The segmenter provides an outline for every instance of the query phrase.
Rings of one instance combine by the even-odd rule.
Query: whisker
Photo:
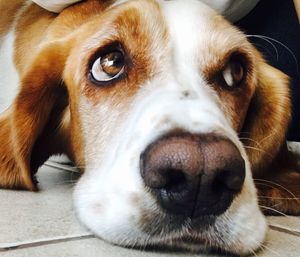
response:
[[[258,142],[261,143],[262,143],[266,140],[271,137],[276,133],[274,131],[272,132],[267,136],[263,138]]]
[[[281,257],[283,255],[281,255],[277,252],[273,250],[269,247],[267,247],[264,243],[263,245],[262,243],[261,248],[268,250],[267,251],[271,252],[277,256]]]
[[[246,137],[239,137],[240,140],[247,140],[253,142],[258,146],[261,146],[260,143],[253,139]]]
[[[254,181],[265,182],[265,183],[269,183],[278,187],[279,187],[288,193],[295,198],[297,198],[294,193],[293,193],[289,190],[283,186],[279,184],[272,181],[261,179],[254,179]]]
[[[288,215],[275,209],[274,208],[261,205],[258,206],[260,207],[267,210],[274,211],[276,213],[280,214],[282,216],[290,218],[291,216]]]
[[[275,39],[267,36],[261,35],[248,35],[245,37],[251,37],[258,38],[264,40],[269,43],[274,47],[275,47],[276,51],[277,59],[278,61],[278,51],[274,44],[269,41],[271,41],[275,42],[284,48],[290,53],[294,60],[296,65],[297,73],[299,73],[299,66],[297,58],[291,49],[286,45],[278,40]]]
[[[273,48],[275,50],[277,62],[279,59],[279,55],[278,50],[274,44],[273,44],[271,40],[266,37],[266,38],[262,35],[248,35],[245,37],[250,37],[262,39],[263,40],[270,44]]]
[[[300,198],[296,198],[286,197],[272,197],[262,196],[258,196],[258,198],[274,199],[279,200],[300,200]]]
[[[295,62],[297,70],[298,73],[299,71],[299,66],[297,58],[293,52],[288,46],[277,40],[273,38],[265,36],[262,37],[265,39],[267,39],[272,40],[272,41],[277,43],[286,49],[292,56]]]
[[[271,156],[269,153],[259,148],[251,146],[244,146],[244,148],[258,151],[267,155]]]
[[[250,250],[253,256],[254,255],[255,257],[259,257],[258,256],[254,250],[252,249],[250,249]],[[261,246],[260,247],[261,249]]]

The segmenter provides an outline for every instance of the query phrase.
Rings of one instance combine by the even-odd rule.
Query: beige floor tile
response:
[[[0,209],[0,226],[1,230],[0,237],[0,243],[6,243],[35,240],[41,238],[45,238],[75,234],[79,234],[86,231],[79,225],[74,212],[72,202],[72,187],[70,184],[74,177],[71,172],[62,171],[48,167],[44,167],[39,173],[40,191],[36,193],[24,191],[20,191],[0,190],[0,196],[1,200]]]
[[[299,257],[300,255],[300,237],[294,236],[284,233],[271,230],[270,229],[266,241],[263,247],[263,251],[257,254],[258,257]]]

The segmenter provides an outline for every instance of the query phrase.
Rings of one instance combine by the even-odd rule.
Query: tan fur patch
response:
[[[1,26],[0,27],[0,40],[9,30],[15,18],[17,10],[19,10],[24,4],[25,0],[10,0],[9,2],[6,0],[0,0],[0,11],[1,9],[0,22]]]

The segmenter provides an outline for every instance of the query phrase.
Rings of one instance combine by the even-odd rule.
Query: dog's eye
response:
[[[231,88],[233,88],[232,89],[237,87],[240,86],[244,79],[245,75],[245,71],[244,66],[240,60],[234,58],[230,60],[229,60],[222,72],[222,76],[224,80],[226,87]]]
[[[92,78],[96,82],[100,82],[106,83],[104,82],[109,82],[120,77],[124,72],[125,68],[125,61],[124,54],[120,51],[119,50],[115,50],[104,54],[97,59],[95,61],[92,66],[90,73],[90,74]]]

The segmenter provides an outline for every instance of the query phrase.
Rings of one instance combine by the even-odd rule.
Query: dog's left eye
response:
[[[231,88],[232,89],[240,86],[244,79],[245,75],[245,69],[243,63],[237,59],[233,58],[226,64],[222,72],[222,76],[224,81],[227,88]]]
[[[99,58],[95,60],[90,71],[91,78],[96,82],[104,83],[106,82],[110,82],[113,80],[118,78],[124,73],[125,69],[125,61],[124,54],[120,51],[119,50],[115,50],[108,53],[102,54]]]

